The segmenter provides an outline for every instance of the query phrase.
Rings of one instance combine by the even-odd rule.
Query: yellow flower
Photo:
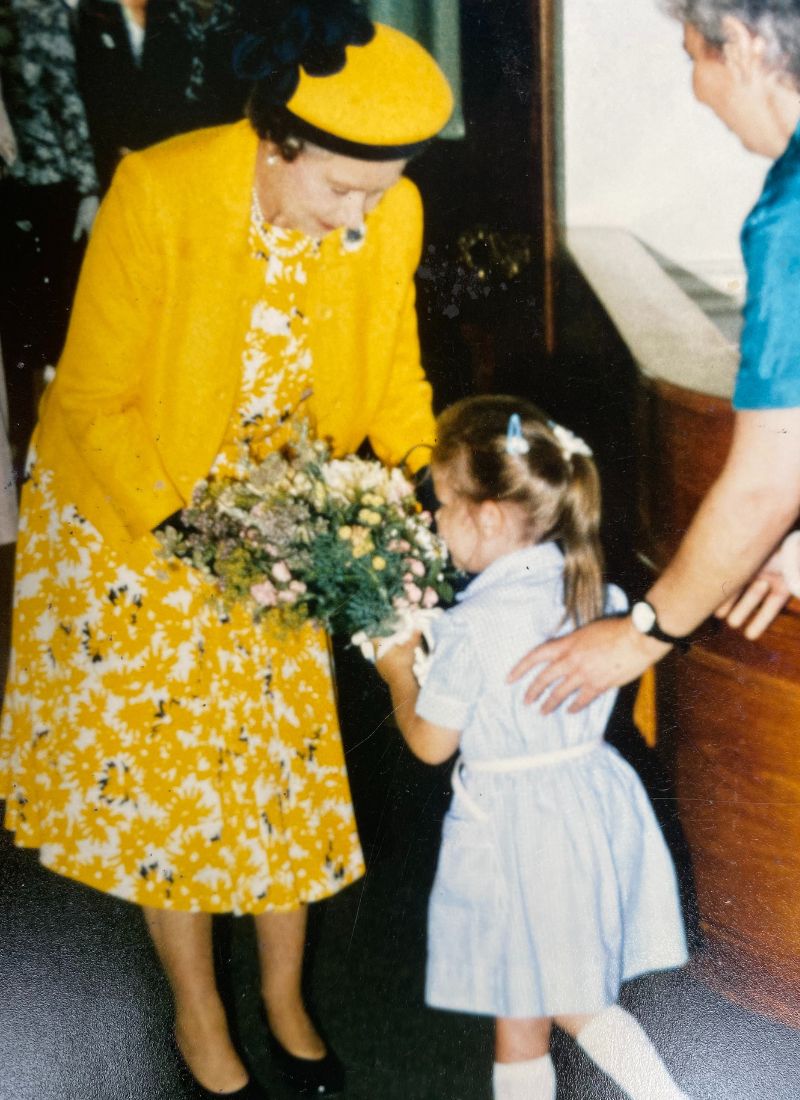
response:
[[[382,556],[376,555],[372,560],[372,564],[373,568],[377,571],[383,571],[386,567],[386,561]]]
[[[376,493],[368,492],[363,495],[362,500],[362,504],[371,507],[381,507],[385,502],[383,497]]]
[[[352,553],[355,558],[360,558],[372,552],[374,548],[374,544],[370,533],[366,528],[357,526],[352,529]]]
[[[362,508],[359,512],[357,517],[360,522],[369,526],[375,526],[380,525],[382,518],[379,512],[366,508]]]
[[[338,537],[343,540],[351,540],[353,535],[353,529],[348,526],[344,526],[339,529],[338,533]]]

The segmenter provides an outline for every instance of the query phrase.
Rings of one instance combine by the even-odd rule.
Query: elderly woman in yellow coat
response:
[[[65,352],[43,403],[23,496],[15,599],[13,653],[3,720],[0,791],[7,798],[6,825],[53,870],[141,906],[175,994],[175,1040],[201,1095],[260,1096],[232,1043],[212,972],[211,913],[254,914],[273,1057],[299,1089],[332,1096],[342,1087],[341,1068],[308,1017],[299,988],[307,906],[355,881],[363,869],[339,738],[326,637],[312,626],[278,638],[239,608],[221,617],[199,572],[160,557],[155,529],[186,504],[196,483],[212,470],[234,471],[243,447],[266,453],[283,442],[301,417],[346,454],[368,439],[380,459],[421,464],[433,431],[429,389],[420,366],[412,280],[421,245],[421,208],[416,189],[401,174],[407,159],[442,127],[451,109],[450,90],[431,58],[405,35],[369,21],[350,2],[290,4],[284,27],[251,25],[238,50],[238,67],[256,80],[247,121],[189,134],[124,159],[99,216],[83,271]],[[250,5],[276,15],[285,5]]]

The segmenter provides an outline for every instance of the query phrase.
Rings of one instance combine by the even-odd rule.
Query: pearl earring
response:
[[[278,159],[277,155],[273,154],[269,154],[266,158],[266,165],[272,167],[278,163]]]

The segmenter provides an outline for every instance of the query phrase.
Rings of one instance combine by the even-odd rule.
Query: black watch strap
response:
[[[656,622],[648,634],[655,639],[674,646],[684,653],[690,649],[692,642],[690,636],[678,636],[672,635],[662,630]]]
[[[631,607],[630,615],[634,627],[639,633],[675,647],[684,653],[688,651],[692,642],[691,635],[679,636],[670,634],[662,629],[659,625],[655,608],[646,600],[642,599],[635,602]]]

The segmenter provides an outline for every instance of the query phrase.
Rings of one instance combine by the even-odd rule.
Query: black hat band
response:
[[[418,153],[430,143],[430,138],[415,142],[398,145],[371,144],[356,142],[337,136],[317,127],[296,115],[286,107],[281,107],[279,112],[285,116],[287,132],[293,136],[312,143],[330,152],[360,160],[381,161],[408,159]]]

